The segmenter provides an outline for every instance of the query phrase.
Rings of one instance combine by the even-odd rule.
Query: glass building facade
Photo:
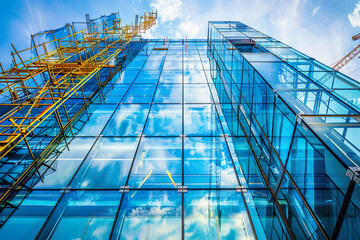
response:
[[[311,58],[239,22],[209,22],[208,40],[171,40],[153,39],[131,42],[138,50],[124,68],[109,79],[106,87],[97,92],[64,140],[53,150],[51,166],[42,166],[39,171],[45,171],[43,182],[34,177],[31,189],[18,189],[8,204],[17,207],[10,212],[3,209],[0,214],[2,221],[0,232],[0,239],[337,239],[360,239],[360,197],[358,172],[359,160],[357,133],[359,126],[359,84]],[[41,144],[34,144],[31,148],[41,150]],[[17,155],[24,154],[19,148]]]
[[[359,132],[359,83],[337,72],[315,60],[276,40],[239,22],[210,22],[208,31],[209,49],[208,53],[211,65],[211,76],[219,98],[219,104],[229,127],[237,156],[243,156],[242,148],[236,147],[245,142],[252,156],[246,159],[239,158],[245,179],[266,234],[267,238],[318,239],[359,239],[359,208],[360,204],[359,179],[359,141],[356,136]],[[259,199],[263,199],[265,194],[271,204],[270,210],[265,213],[262,206],[258,204]],[[269,220],[274,226],[269,227]]]

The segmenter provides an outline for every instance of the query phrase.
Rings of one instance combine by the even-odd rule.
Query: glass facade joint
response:
[[[245,186],[236,186],[236,192],[239,193],[246,193],[247,191]]]
[[[120,193],[128,193],[130,188],[130,186],[121,186],[119,190]]]
[[[347,169],[346,176],[347,176],[357,184],[360,185],[360,168],[358,167],[351,167]]]
[[[69,193],[71,189],[71,186],[65,186],[61,188],[60,193]]]
[[[221,134],[220,137],[225,139],[226,138],[230,137],[229,136],[228,134]]]
[[[278,90],[274,89],[276,90],[273,90],[275,97],[276,98],[278,98],[279,97],[278,92]]]
[[[181,193],[187,193],[188,189],[187,191],[187,186],[178,186],[178,192]]]
[[[304,114],[302,113],[300,113],[296,115],[296,120],[299,125],[301,125],[304,118],[302,115]]]

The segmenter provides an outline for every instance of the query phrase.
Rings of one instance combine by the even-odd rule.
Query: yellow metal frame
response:
[[[40,159],[35,159],[27,140],[30,133],[34,136],[33,131],[50,116],[55,116],[62,135],[66,126],[71,126],[65,103],[69,98],[81,91],[85,101],[83,85],[95,76],[99,84],[99,71],[103,68],[115,68],[112,60],[125,57],[124,47],[135,37],[151,28],[156,22],[157,14],[145,12],[138,25],[122,25],[120,18],[81,30],[65,37],[50,41],[19,51],[13,46],[13,67],[5,71],[0,63],[0,83],[5,83],[5,87],[0,88],[0,94],[10,96],[8,105],[14,106],[11,110],[0,117],[0,136],[7,139],[0,142],[0,159],[6,156],[15,146],[24,141],[34,161],[12,185],[10,189],[0,198],[1,203],[9,196],[12,189],[17,187],[24,178],[34,169],[38,172],[40,178],[43,180],[38,168]],[[44,53],[32,58],[25,60],[22,56],[37,50],[41,47]],[[63,106],[68,120],[67,124],[63,124],[58,109]],[[42,82],[42,75],[47,77],[47,82]],[[53,45],[57,46],[54,50],[48,51]],[[51,32],[51,31],[38,34],[32,36],[37,36]],[[40,114],[38,108],[45,108]],[[44,151],[51,148],[50,144]]]
[[[109,62],[121,53],[123,49],[116,49],[119,44],[123,45],[127,43],[140,33],[144,32],[155,24],[157,16],[153,13],[145,13],[138,26],[131,25],[121,26],[121,19],[114,19],[114,25],[97,32],[98,27],[102,24],[82,30],[63,38],[47,42],[18,52],[15,48],[13,53],[14,67],[6,71],[2,70],[0,74],[0,82],[5,82],[6,86],[0,90],[0,93],[10,92],[11,100],[17,107],[0,120],[0,136],[7,136],[6,141],[0,141],[0,159],[2,158],[46,119],[52,114],[68,99],[79,90],[89,79],[93,77],[104,67],[114,67]],[[25,61],[20,57],[21,53],[28,52],[33,50],[42,45],[45,53],[36,57]],[[44,73],[48,74],[49,79],[42,87],[35,78]],[[15,112],[20,111],[25,106],[30,106],[30,108],[24,116],[18,117],[13,116]],[[74,47],[74,42],[67,43],[66,38],[75,37],[82,34],[82,38],[75,41],[76,46]],[[44,106],[48,107],[42,112],[34,116],[31,110]],[[48,52],[46,46],[56,42],[58,47],[55,50]],[[20,92],[29,96],[22,101],[19,101]],[[82,56],[87,56],[90,51],[94,54],[90,59],[82,59]],[[30,90],[38,91],[32,96],[27,95]],[[68,61],[75,56],[80,60],[77,61]],[[29,81],[32,81],[37,87],[30,87]],[[11,124],[2,124],[5,120],[9,120]],[[15,54],[21,62],[16,62]],[[109,50],[116,50],[110,55]],[[90,32],[95,30],[95,34]],[[53,100],[50,104],[48,100]],[[65,44],[62,44],[64,39]]]

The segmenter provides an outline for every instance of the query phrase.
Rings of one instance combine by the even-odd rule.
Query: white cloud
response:
[[[323,19],[319,19],[314,22],[313,18],[307,17],[312,15],[313,11],[317,9],[317,14],[323,9],[321,5],[312,5],[310,0],[292,0],[288,1],[282,0],[282,4],[278,4],[278,0],[270,0],[265,2],[258,0],[253,1],[241,0],[228,0],[226,5],[222,1],[210,0],[208,3],[209,7],[205,7],[197,1],[189,0],[182,0],[182,17],[175,21],[172,28],[178,37],[185,37],[180,28],[181,23],[185,21],[187,16],[191,16],[189,20],[193,26],[202,24],[206,27],[199,28],[198,34],[193,38],[206,38],[207,34],[207,21],[227,20],[240,21],[293,47],[298,50],[327,64],[330,64],[346,55],[352,47],[350,28],[343,17],[335,17],[330,23]],[[360,78],[360,73],[356,74],[356,71],[350,71],[355,73],[352,77],[356,78]],[[278,7],[274,8],[275,4]]]
[[[348,15],[348,18],[352,26],[353,27],[355,27],[359,26],[360,28],[360,13],[359,15],[360,9],[360,3],[359,1],[356,5],[356,6],[352,13]]]
[[[31,2],[28,0],[26,0],[24,5],[27,7],[23,10],[23,13],[21,21],[21,25],[19,24],[26,35],[29,36],[42,30],[44,30],[44,23],[46,20],[45,18],[44,20],[43,9],[41,9],[37,3]],[[23,24],[25,21],[26,25]]]
[[[320,8],[320,6],[319,6],[314,9],[313,10],[313,11],[312,15],[315,16]]]
[[[203,6],[203,2],[190,0],[151,0],[151,6],[159,11],[159,20],[156,29],[149,31],[156,38],[193,38],[207,38],[207,21],[227,20],[240,21],[291,46],[300,51],[326,64],[331,64],[346,55],[353,47],[353,43],[349,37],[351,29],[350,24],[346,23],[343,17],[338,16],[334,17],[330,23],[324,19],[321,18],[314,22],[313,18],[309,18],[308,16],[319,14],[319,11],[327,11],[321,5],[313,5],[311,0],[281,0],[282,4],[278,4],[278,0],[270,0],[265,2],[260,0],[249,1],[247,0],[228,0],[226,5],[222,1],[212,0],[208,0],[207,6]],[[353,26],[360,26],[360,1],[357,5],[353,13],[349,15],[349,20]],[[360,79],[360,72],[353,70],[349,67],[341,70],[356,79]],[[358,66],[360,62],[353,60],[358,64],[352,64]]]
[[[158,11],[158,15],[160,23],[164,23],[168,21],[173,21],[178,18],[181,17],[182,13],[181,11],[182,1],[180,0],[153,0],[150,4],[151,8],[152,8]]]
[[[179,25],[179,29],[180,31],[176,33],[176,38],[185,38],[187,35],[187,38],[197,38],[200,32],[203,27],[203,24],[197,23],[192,21],[190,16],[187,16],[185,20],[182,21]]]
[[[154,39],[159,37],[156,35],[156,31],[158,27],[158,25],[156,25],[152,27],[144,33],[142,34],[141,35],[142,38],[149,39]]]

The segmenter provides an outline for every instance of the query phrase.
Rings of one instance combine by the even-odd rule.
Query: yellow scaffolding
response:
[[[146,13],[141,18],[142,20],[138,26],[130,25],[121,26],[121,19],[114,20],[115,25],[97,31],[99,26],[95,26],[90,29],[85,29],[68,36],[65,38],[56,40],[58,46],[55,50],[48,52],[47,45],[52,44],[55,40],[42,44],[45,53],[29,60],[22,60],[21,53],[39,47],[39,45],[18,52],[13,45],[14,53],[12,53],[14,61],[14,66],[8,70],[0,72],[0,83],[6,83],[6,86],[0,89],[1,95],[9,91],[12,101],[17,107],[0,120],[0,124],[8,120],[12,123],[0,126],[0,136],[7,136],[7,139],[0,142],[0,159],[6,155],[16,144],[23,140],[40,124],[48,117],[52,114],[71,96],[79,90],[89,79],[97,74],[99,70],[105,67],[116,67],[109,62],[120,54],[123,49],[118,47],[123,46],[135,37],[144,32],[155,24],[156,20],[156,13]],[[42,87],[36,77],[45,72],[50,78]],[[31,106],[24,116],[18,117],[13,116],[15,112],[20,110],[25,106]],[[40,107],[46,105],[47,107],[44,111],[36,115],[32,114],[34,108]],[[68,43],[67,38],[79,36],[83,36],[75,42],[76,46],[72,43]],[[31,96],[29,94],[30,90],[37,92]],[[20,95],[28,96],[21,101]],[[77,61],[70,60],[77,55]],[[87,58],[89,52],[93,53],[91,57]],[[36,84],[33,88],[29,86]],[[30,81],[34,84],[26,83]],[[112,50],[113,54],[108,53]],[[20,62],[16,61],[17,57]]]
[[[27,139],[28,135],[35,136],[34,130],[50,116],[54,116],[62,134],[64,134],[64,130],[69,124],[64,123],[60,117],[59,108],[63,107],[69,123],[70,120],[64,103],[72,96],[81,93],[86,103],[83,86],[92,78],[96,78],[99,84],[99,71],[104,68],[115,68],[117,61],[126,57],[126,50],[128,50],[130,41],[156,24],[157,12],[145,12],[138,24],[127,25],[123,26],[120,18],[92,26],[64,37],[55,39],[53,30],[35,35],[36,36],[52,32],[54,39],[50,41],[19,51],[12,45],[14,52],[12,52],[13,66],[5,71],[0,63],[0,82],[3,86],[0,90],[0,95],[8,97],[7,103],[2,106],[10,106],[10,110],[0,117],[0,159],[4,158],[15,146],[24,141],[34,161],[11,186],[9,190],[0,198],[0,204],[9,196],[11,190],[19,185],[26,175],[36,169],[42,181],[42,176],[39,171],[39,159],[35,159]],[[23,57],[34,52],[38,53],[40,48],[42,53],[28,59]]]

